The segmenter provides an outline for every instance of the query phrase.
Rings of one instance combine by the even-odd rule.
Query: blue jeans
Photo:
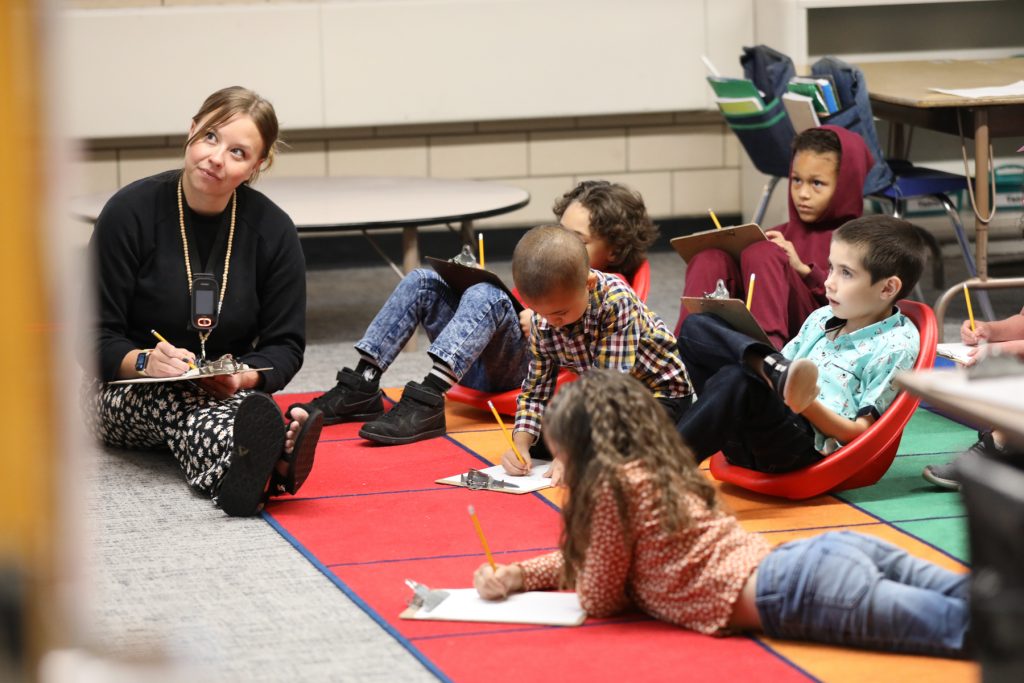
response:
[[[373,358],[382,370],[386,370],[415,332],[417,325],[422,324],[431,342],[428,354],[448,366],[463,386],[481,391],[498,392],[520,387],[526,376],[530,357],[529,340],[522,334],[518,317],[508,296],[497,287],[484,283],[472,286],[459,297],[435,271],[428,269],[415,269],[403,278],[369,326],[356,348]]]
[[[807,640],[899,652],[962,657],[968,622],[968,575],[957,574],[910,555],[902,549],[873,537],[849,531],[838,531],[788,543],[773,550],[759,565],[756,586],[756,602],[764,632],[771,637]]]

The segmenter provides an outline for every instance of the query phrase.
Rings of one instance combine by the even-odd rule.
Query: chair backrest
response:
[[[878,193],[894,183],[894,174],[886,159],[877,135],[872,112],[866,81],[861,70],[857,67],[835,57],[827,56],[820,59],[812,65],[812,75],[816,77],[828,77],[835,83],[837,96],[842,106],[840,110],[826,119],[823,123],[839,126],[857,133],[863,138],[874,159],[874,164],[870,170],[864,184],[863,192],[865,196]]]
[[[646,303],[650,291],[651,281],[651,270],[649,260],[645,259],[638,268],[633,277],[631,284],[632,288],[642,302]]]
[[[729,464],[721,452],[712,456],[710,466],[712,475],[716,478],[759,493],[792,499],[805,499],[831,491],[861,487],[876,483],[890,467],[897,452],[903,431],[919,404],[918,398],[904,391],[899,393],[880,418],[863,433],[844,447],[810,467],[783,474],[767,474]],[[938,334],[935,316],[930,307],[918,302],[904,300],[899,302],[899,308],[918,328],[920,340],[919,354],[914,366],[915,370],[930,369],[934,364]]]

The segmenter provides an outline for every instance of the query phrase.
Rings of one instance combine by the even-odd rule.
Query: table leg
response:
[[[460,233],[463,246],[464,245],[474,246],[475,240],[475,236],[473,228],[473,220],[463,220],[460,225]]]
[[[988,276],[987,250],[988,234],[988,226],[986,222],[981,220],[979,216],[988,216],[990,211],[989,160],[989,150],[990,140],[987,110],[983,106],[974,110],[975,136],[975,197],[976,203],[975,212],[976,263],[979,280],[986,280]]]
[[[418,235],[416,227],[404,227],[402,232],[403,254],[403,269],[406,275],[420,265],[420,258],[418,244]],[[417,341],[418,331],[413,334],[403,350],[416,352],[418,346]]]

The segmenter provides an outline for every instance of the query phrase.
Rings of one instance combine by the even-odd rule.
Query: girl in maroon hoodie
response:
[[[715,290],[717,280],[722,279],[732,297],[743,298],[751,273],[756,273],[757,289],[752,301],[751,312],[776,346],[780,348],[795,335],[808,314],[827,303],[824,290],[830,241],[834,229],[862,214],[864,180],[874,161],[863,139],[857,134],[840,127],[823,126],[802,131],[794,140],[789,187],[789,221],[765,232],[770,241],[755,243],[743,250],[739,264],[724,250],[708,249],[696,254],[690,261],[685,274],[684,296],[699,297]],[[687,313],[682,306],[676,329],[677,336]]]

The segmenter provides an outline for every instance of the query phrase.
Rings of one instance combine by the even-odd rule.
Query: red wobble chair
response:
[[[905,427],[919,404],[919,399],[902,390],[879,419],[858,437],[821,461],[806,468],[782,474],[769,474],[730,464],[720,451],[711,457],[710,470],[715,479],[763,494],[797,500],[810,498],[832,491],[838,491],[866,486],[876,483],[890,467],[895,457]],[[903,299],[898,305],[900,309],[918,328],[920,336],[920,349],[914,370],[933,368],[938,334],[936,319],[932,309],[924,304]]]
[[[485,410],[489,410],[487,403],[491,401],[500,414],[515,415],[520,389],[514,389],[503,392],[493,393],[483,392],[455,384],[446,395],[448,399],[473,406]],[[650,261],[645,260],[636,271],[631,286],[641,301],[646,302],[651,283]],[[556,389],[565,383],[573,381],[578,377],[575,373],[567,369],[561,369],[557,378]],[[513,295],[518,296],[518,292],[513,289]]]

